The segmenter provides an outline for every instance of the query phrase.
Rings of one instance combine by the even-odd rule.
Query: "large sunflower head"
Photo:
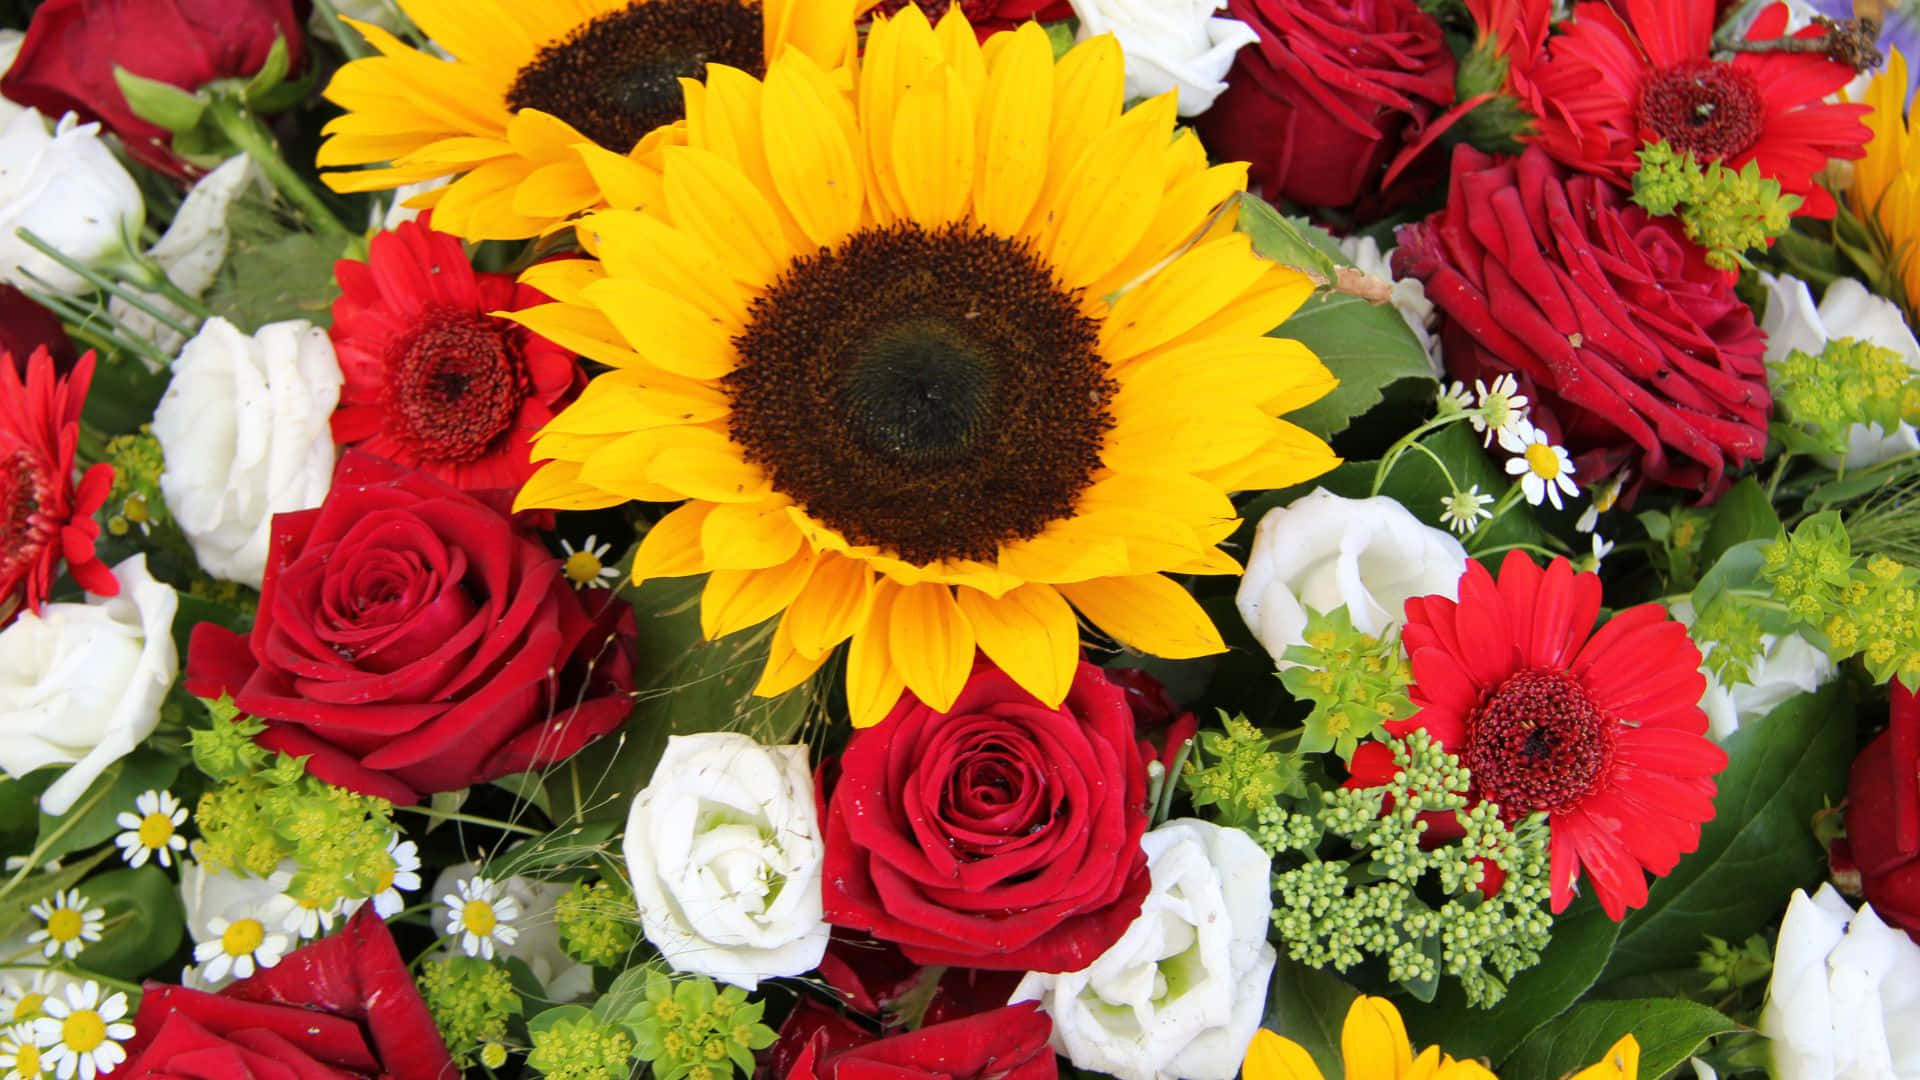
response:
[[[396,0],[422,33],[452,58],[445,59],[410,46],[376,26],[352,22],[379,53],[341,67],[325,94],[347,112],[327,125],[318,165],[376,167],[322,175],[337,192],[374,191],[453,176],[451,184],[416,201],[436,208],[436,227],[475,240],[532,237],[626,189],[637,162],[652,162],[685,116],[681,79],[699,79],[713,63],[760,75],[769,59],[792,47],[829,66],[847,61],[856,45],[853,0]]]
[[[1209,167],[1197,139],[1176,131],[1172,94],[1122,111],[1124,63],[1111,37],[1092,39],[1055,62],[1047,34],[1035,24],[979,42],[956,7],[935,27],[911,7],[874,25],[852,84],[796,51],[775,60],[763,78],[719,66],[691,93],[685,144],[665,149],[654,192],[639,209],[593,214],[581,228],[597,259],[542,264],[525,279],[557,300],[511,316],[610,367],[536,439],[535,458],[549,459],[520,494],[519,507],[588,508],[635,500],[683,502],[649,531],[635,557],[634,580],[709,572],[701,613],[709,637],[779,618],[760,694],[779,693],[804,679],[849,638],[848,699],[857,725],[877,722],[906,688],[937,709],[951,706],[979,649],[1043,702],[1058,705],[1070,687],[1080,645],[1077,611],[1120,642],[1160,657],[1194,657],[1223,648],[1209,617],[1168,574],[1233,574],[1239,567],[1216,546],[1238,523],[1228,490],[1294,485],[1337,463],[1323,442],[1275,416],[1320,398],[1335,380],[1301,343],[1267,336],[1311,293],[1310,281],[1253,253],[1246,238],[1216,226],[1221,206],[1245,186],[1244,165]]]

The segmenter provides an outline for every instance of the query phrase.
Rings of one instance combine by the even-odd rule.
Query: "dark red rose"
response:
[[[240,710],[268,722],[260,744],[309,759],[308,770],[327,782],[402,803],[562,760],[620,724],[630,712],[633,674],[631,610],[616,602],[591,618],[547,550],[512,526],[505,493],[466,494],[427,474],[351,449],[343,454],[326,501],[317,509],[276,516],[256,623],[247,639],[210,623],[196,626],[189,648],[187,688],[202,697],[231,693]]]
[[[1495,159],[1463,145],[1455,150],[1448,206],[1421,223],[1402,228],[1393,263],[1398,274],[1418,277],[1441,314],[1444,353],[1450,374],[1469,381],[1513,372],[1532,406],[1531,419],[1575,456],[1575,479],[1590,486],[1629,468],[1629,499],[1642,485],[1678,488],[1709,502],[1730,486],[1729,471],[1763,456],[1770,402],[1763,359],[1765,339],[1728,276],[1712,268],[1672,219],[1655,217],[1629,202],[1625,193],[1592,176],[1570,174],[1535,147],[1517,159]]]
[[[1227,77],[1228,88],[1197,121],[1197,129],[1216,160],[1249,161],[1251,178],[1268,196],[1311,207],[1346,209],[1366,202],[1361,211],[1369,217],[1393,203],[1405,186],[1380,194],[1389,170],[1405,165],[1396,159],[1417,152],[1429,123],[1455,102],[1456,63],[1438,23],[1412,0],[1228,0],[1226,14],[1249,25],[1260,39],[1240,51]]]
[[[39,349],[45,348],[57,374],[66,374],[73,369],[78,359],[78,353],[59,318],[12,285],[0,284],[0,352],[10,355],[17,372],[24,379],[29,358]]]
[[[956,1020],[926,1026],[917,1030],[855,1043],[855,1034],[828,1025],[817,1028],[788,1071],[774,1074],[789,1080],[1051,1080],[1057,1076],[1057,1061],[1048,1043],[1052,1020],[1031,1001]]]
[[[125,1047],[130,1058],[113,1075],[124,1080],[386,1080],[456,1080],[459,1074],[385,924],[369,905],[361,907],[340,932],[289,954],[278,964],[211,994],[174,985],[147,984],[135,1020],[135,1034]]]
[[[1851,768],[1846,815],[1847,839],[1866,899],[1887,923],[1903,928],[1916,942],[1920,942],[1920,701],[1898,681],[1893,682],[1889,728],[1866,746]]]
[[[294,0],[49,0],[35,11],[15,62],[0,81],[0,91],[9,99],[55,117],[71,109],[87,120],[98,120],[121,137],[130,153],[143,164],[175,176],[187,177],[193,170],[170,150],[171,132],[135,115],[114,76],[115,68],[190,91],[222,78],[250,78],[264,66],[277,37],[286,39],[292,71],[300,70],[304,49],[304,34]]]
[[[982,41],[993,33],[1016,28],[1028,20],[1051,22],[1066,19],[1074,14],[1069,0],[959,0],[958,5]],[[954,5],[954,0],[881,0],[874,4],[865,17],[885,16],[890,17],[911,4],[922,9],[930,20],[937,21]]]
[[[908,693],[881,724],[855,732],[839,762],[840,775],[827,807],[824,901],[827,920],[895,943],[916,963],[1003,970],[1062,972],[1082,969],[1113,944],[1137,915],[1150,883],[1140,842],[1147,824],[1145,760],[1138,754],[1127,696],[1096,667],[1082,662],[1063,705],[1049,710],[997,668],[982,662],[948,713],[936,712]]]
[[[1197,718],[1190,712],[1183,711],[1158,679],[1142,668],[1106,668],[1105,672],[1109,680],[1122,688],[1134,717],[1140,751],[1147,762],[1159,761],[1163,768],[1171,769],[1181,749],[1197,735]]]

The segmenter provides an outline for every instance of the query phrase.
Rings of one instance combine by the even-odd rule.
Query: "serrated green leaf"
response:
[[[1339,385],[1319,401],[1286,415],[1285,419],[1323,437],[1332,437],[1380,403],[1389,387],[1406,379],[1436,384],[1425,352],[1397,310],[1391,305],[1374,305],[1359,297],[1340,293],[1322,293],[1311,298],[1272,334],[1306,344],[1339,381]]]
[[[1344,1072],[1340,1036],[1348,1010],[1358,994],[1357,990],[1333,974],[1306,966],[1293,960],[1282,952],[1271,975],[1268,1004],[1261,1026],[1297,1043],[1312,1056],[1325,1076],[1339,1076]]]
[[[1598,1062],[1623,1035],[1633,1034],[1640,1047],[1639,1077],[1659,1078],[1683,1063],[1710,1038],[1740,1029],[1738,1024],[1709,1006],[1675,998],[1584,1002],[1534,1033],[1502,1065],[1503,1074],[1519,1077],[1558,1078]]]
[[[324,327],[331,324],[330,307],[339,291],[334,276],[334,262],[343,255],[349,238],[299,232],[278,234],[275,238],[263,241],[246,238],[235,228],[232,249],[205,301],[210,309],[249,334],[270,323],[292,319],[306,319]]]
[[[175,953],[184,933],[185,915],[178,893],[168,873],[151,863],[140,868],[110,871],[87,879],[82,888],[87,899],[105,909],[105,929],[101,941],[88,944],[75,960],[82,968],[119,979],[138,980]]]

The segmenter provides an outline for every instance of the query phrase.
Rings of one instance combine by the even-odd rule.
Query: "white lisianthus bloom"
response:
[[[1262,1017],[1276,954],[1266,937],[1272,911],[1269,856],[1243,831],[1195,819],[1177,819],[1148,832],[1140,842],[1148,855],[1151,887],[1140,914],[1119,940],[1084,970],[1065,974],[1029,973],[1016,988],[1010,1002],[1037,1000],[1053,1020],[1052,1044],[1077,1067],[1111,1074],[1123,1080],[1232,1080]]]
[[[1729,687],[1722,684],[1704,663],[1701,670],[1708,682],[1700,704],[1709,721],[1709,734],[1717,740],[1726,740],[1743,724],[1761,718],[1791,697],[1815,691],[1834,677],[1838,669],[1830,657],[1798,633],[1783,635],[1761,634],[1761,652],[1747,662],[1748,680]],[[1697,616],[1689,601],[1683,600],[1672,605],[1671,612],[1677,620],[1691,628]],[[1696,641],[1704,657],[1723,647],[1714,641]]]
[[[763,746],[740,732],[672,736],[648,786],[635,799],[625,831],[624,849],[645,936],[676,971],[700,973],[751,990],[764,978],[802,974],[819,965],[830,931],[824,919],[821,881],[824,850],[805,745]]]
[[[1214,16],[1214,12],[1226,6],[1225,0],[1070,0],[1080,24],[1076,40],[1112,33],[1119,43],[1125,60],[1125,95],[1130,99],[1152,97],[1178,90],[1178,115],[1192,117],[1206,111],[1226,88],[1225,77],[1239,49],[1258,40],[1258,35],[1240,20]]]
[[[234,203],[265,176],[247,155],[234,156],[199,180],[185,198],[165,234],[147,253],[165,272],[174,285],[189,296],[200,298],[214,282],[227,256],[231,239],[228,217]],[[109,300],[109,313],[122,328],[155,344],[161,351],[174,355],[185,341],[179,333],[117,296]],[[166,297],[136,289],[148,303],[172,314],[177,322],[192,326],[192,316]]]
[[[511,944],[494,944],[497,956],[523,960],[550,998],[564,1003],[591,994],[593,987],[593,969],[567,955],[562,947],[554,911],[559,899],[569,891],[569,884],[540,881],[526,876],[512,876],[494,882],[497,894],[513,901],[518,913],[511,924],[518,933]],[[480,863],[466,862],[448,867],[437,877],[427,895],[438,898],[454,894],[460,881],[473,879],[480,871]],[[454,911],[444,903],[433,906],[432,919],[435,932],[445,937],[454,934]]]
[[[1427,526],[1392,498],[1349,499],[1318,489],[1286,506],[1269,511],[1259,523],[1236,600],[1244,620],[1281,669],[1294,666],[1282,658],[1290,646],[1303,644],[1308,609],[1326,613],[1345,605],[1355,629],[1379,638],[1404,621],[1404,604],[1407,598],[1439,594],[1453,599],[1467,559],[1463,546],[1447,532]]]
[[[220,317],[209,319],[174,362],[171,379],[150,427],[164,454],[161,491],[205,571],[218,577],[259,588],[265,572],[272,515],[319,506],[329,488],[335,457],[330,422],[343,378],[326,332],[300,320],[269,324],[250,337]]]
[[[46,604],[39,613],[24,612],[0,634],[0,769],[15,778],[47,765],[71,765],[41,796],[41,810],[52,816],[64,815],[105,769],[140,745],[156,728],[163,700],[179,669],[171,628],[179,601],[174,589],[150,576],[142,553],[112,568],[121,589],[116,597]]]
[[[1848,338],[1886,348],[1898,353],[1910,367],[1920,369],[1920,346],[1894,302],[1870,293],[1861,283],[1847,277],[1834,281],[1817,307],[1806,284],[1795,277],[1760,275],[1769,292],[1761,326],[1768,336],[1763,360],[1770,365],[1783,361],[1793,349],[1818,356],[1830,339]],[[1902,421],[1891,434],[1877,424],[1853,425],[1849,430],[1845,465],[1849,470],[1870,466],[1920,449],[1920,436],[1913,426]],[[1838,458],[1827,464],[1839,466]]]
[[[44,288],[76,297],[92,291],[92,285],[16,235],[23,226],[73,261],[91,267],[104,267],[125,259],[130,239],[137,238],[145,218],[144,202],[136,183],[100,138],[99,123],[80,124],[75,113],[65,114],[51,130],[38,110],[24,108],[0,129],[0,277],[23,289]]]
[[[1813,898],[1797,889],[1788,906],[1775,949],[1773,972],[1758,1030],[1771,1039],[1776,1080],[1910,1080],[1920,1075],[1920,947],[1903,932],[1887,926],[1867,904],[1857,912],[1829,885],[1823,885]]]
[[[1391,285],[1390,300],[1425,352],[1430,368],[1436,379],[1443,379],[1446,374],[1441,356],[1441,343],[1433,331],[1436,320],[1435,307],[1426,294],[1423,282],[1416,278],[1398,278],[1393,274],[1389,258],[1380,249],[1376,240],[1370,236],[1349,236],[1339,241],[1339,248],[1358,270]]]

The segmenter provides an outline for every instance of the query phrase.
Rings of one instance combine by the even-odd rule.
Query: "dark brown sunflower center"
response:
[[[441,310],[425,313],[412,333],[397,340],[388,361],[389,414],[394,418],[397,435],[424,461],[460,463],[480,458],[513,423],[526,396],[524,361],[512,339],[513,327],[501,320],[469,312]]]
[[[680,78],[703,78],[710,62],[742,69],[758,77],[765,73],[763,22],[760,0],[636,0],[624,8],[603,14],[540,52],[532,62],[520,70],[506,98],[511,109],[536,109],[557,116],[604,148],[625,155],[650,131],[685,117]]]
[[[1763,102],[1761,92],[1750,76],[1725,63],[1697,59],[1657,72],[1643,88],[1638,113],[1639,123],[1671,143],[1676,150],[1690,151],[1703,162],[1736,155],[1748,149],[1760,136]]]
[[[1024,244],[956,225],[932,232],[904,225],[858,233],[835,250],[800,259],[754,303],[746,330],[734,342],[741,361],[725,382],[732,399],[730,434],[750,459],[768,469],[776,487],[855,544],[876,546],[916,565],[951,559],[992,560],[1000,544],[1035,536],[1050,522],[1069,515],[1098,465],[1114,384],[1095,348],[1099,327]]]
[[[1559,812],[1573,808],[1605,778],[1613,757],[1613,723],[1592,701],[1577,681],[1561,671],[1522,671],[1501,683],[1469,721],[1461,761],[1470,771],[1474,787],[1488,799],[1498,803],[1506,814],[1515,818],[1537,811]]]

